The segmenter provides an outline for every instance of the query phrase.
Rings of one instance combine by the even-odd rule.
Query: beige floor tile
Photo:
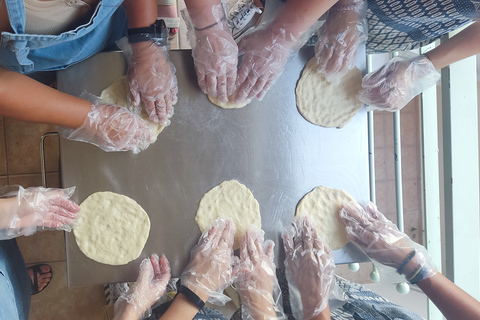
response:
[[[385,180],[390,180],[395,179],[395,151],[392,144],[392,147],[388,147],[384,148],[385,152],[385,158],[384,156],[385,166]]]
[[[386,170],[386,163],[385,159],[386,155],[386,151],[385,148],[375,148],[374,154],[375,158],[375,177],[376,181],[382,181],[387,179]]]
[[[422,205],[422,186],[421,181],[418,177],[418,179],[403,180],[403,190],[404,202],[403,200],[404,208],[404,212],[423,212]]]
[[[66,260],[64,232],[62,231],[41,231],[27,237],[18,237],[17,242],[19,246],[26,263],[37,263],[51,261],[61,261]]]
[[[419,132],[420,128],[419,116],[418,112],[412,112],[408,113],[402,113],[401,116],[402,148],[410,146],[415,146],[420,144],[421,137]]]
[[[66,267],[66,262],[55,262],[50,264],[54,272],[54,276],[52,282],[43,292],[32,297],[29,320],[56,320],[60,319],[83,320],[104,320],[103,307],[105,304],[105,298],[102,286],[75,288],[67,288]]]
[[[37,124],[33,124],[6,118],[5,121],[6,143],[6,147],[8,166],[8,174],[14,174],[37,173],[41,172],[40,157],[40,138],[44,133],[54,131],[53,125]],[[58,137],[48,137],[45,141],[45,148],[47,172],[59,171],[59,141]]]
[[[375,148],[380,147],[385,147],[385,117],[383,112],[378,112],[374,113],[374,146]]]
[[[6,175],[7,173],[7,160],[6,156],[5,139],[5,132],[4,117],[0,116],[0,175]]]
[[[379,181],[377,180],[375,185],[376,199],[376,204],[378,208],[381,212],[384,212],[388,207],[388,202],[386,186],[387,182],[385,181]]]
[[[184,0],[177,0],[177,6],[179,14],[180,20],[180,25],[178,37],[179,41],[179,48],[183,50],[184,49],[191,49],[191,47],[188,41],[187,34],[187,27],[185,22],[181,14],[181,12],[184,8],[186,11],[186,8]]]
[[[402,147],[402,174],[403,180],[407,180],[418,179],[420,178],[421,170],[421,161],[420,146],[410,146],[408,147]]]
[[[422,215],[424,215],[419,211],[415,212],[406,212],[404,215],[404,220],[405,232],[412,240],[421,244],[423,244],[423,225],[422,221],[423,221]]]

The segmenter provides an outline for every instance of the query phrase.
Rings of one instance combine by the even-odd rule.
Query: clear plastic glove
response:
[[[276,268],[274,262],[274,242],[270,240],[264,241],[264,231],[255,226],[251,225],[242,239],[240,250],[240,258],[236,261],[234,269],[235,281],[235,286],[240,296],[242,303],[242,319],[246,320],[271,319],[285,319],[282,306],[281,291],[276,276]]]
[[[148,311],[151,306],[164,295],[171,275],[168,261],[163,254],[160,258],[155,254],[148,258],[144,259],[140,266],[140,271],[137,280],[126,294],[119,297],[115,305],[115,318],[121,318],[121,316],[127,313],[136,319],[143,319],[144,314]]]
[[[280,76],[291,52],[297,41],[288,31],[283,29],[277,30],[268,27],[268,28],[255,31],[243,37],[239,43],[239,54],[243,56],[237,78],[236,84],[237,92],[235,98],[235,103],[252,100],[256,96],[260,101],[269,89]]]
[[[75,191],[75,187],[64,189],[57,189],[37,187],[32,187],[25,189],[20,186],[7,186],[0,189],[0,193],[4,199],[0,199],[1,208],[0,209],[0,240],[4,240],[14,238],[22,235],[27,236],[34,234],[38,230],[60,230],[71,231],[74,220],[78,218],[78,214],[80,207],[72,201],[69,200]],[[18,190],[11,191],[9,190],[18,188]]]
[[[169,45],[160,46],[153,42],[148,41],[131,44],[129,44],[127,38],[123,38],[116,44],[121,48],[125,55],[129,64],[127,76],[132,97],[132,103],[135,107],[139,106],[141,101],[144,103],[145,109],[151,121],[161,125],[166,126],[170,124],[170,119],[174,112],[173,106],[177,101],[178,86],[175,74],[176,70],[172,63],[170,62],[168,54],[170,47]]]
[[[398,230],[398,228],[381,213],[374,204],[370,202],[367,206],[365,210],[356,203],[352,202],[343,204],[343,208],[339,212],[341,220],[345,223],[349,239],[368,255],[372,259],[386,266],[396,269],[398,273],[405,275],[407,280],[411,281],[412,276],[419,275],[420,279],[415,279],[415,283],[432,276],[437,272],[425,248],[419,244],[415,243],[404,233]]]
[[[191,260],[181,277],[181,284],[187,287],[195,293],[203,300],[218,305],[222,305],[231,300],[223,294],[223,290],[232,283],[233,244],[234,240],[235,228],[231,220],[225,220],[218,218],[210,229],[202,234],[197,245],[192,249],[191,256]]]
[[[318,65],[318,72],[325,74],[327,80],[335,83],[339,83],[341,78],[350,70],[354,68],[357,53],[357,49],[360,43],[365,41],[367,37],[367,23],[366,18],[367,2],[363,0],[345,0],[335,4],[328,12],[327,18],[325,24],[317,31],[318,40],[315,46],[315,53]]]
[[[183,16],[187,23],[188,30],[187,35],[191,45],[199,87],[204,93],[217,98],[221,102],[228,102],[228,98],[234,92],[237,73],[238,55],[238,48],[227,25],[223,5],[219,4],[214,6],[210,9],[213,14],[215,21],[213,25],[198,29],[194,27],[201,24],[195,19],[191,20],[187,12],[182,12]]]
[[[117,151],[132,151],[136,154],[148,147],[152,141],[153,134],[150,125],[137,114],[131,112],[125,108],[105,103],[98,98],[92,95],[84,93],[80,97],[92,101],[92,108],[87,115],[82,126],[73,130],[64,128],[59,128],[59,133],[64,137],[70,140],[86,142],[95,145],[103,150],[108,152]]]
[[[396,111],[402,108],[413,98],[433,85],[440,79],[440,75],[426,55],[420,55],[410,52],[404,52],[399,56],[395,57],[377,70],[366,75],[362,81],[362,88],[357,97],[360,101],[368,105],[370,110],[379,110]]]
[[[282,236],[284,240],[284,245],[286,256],[285,264],[286,272],[286,276],[292,293],[299,292],[300,298],[291,296],[293,300],[301,301],[302,307],[300,310],[295,310],[295,318],[308,320],[313,318],[322,312],[328,305],[330,291],[334,277],[335,263],[334,265],[333,254],[327,244],[323,242],[316,232],[311,222],[306,217],[302,217],[295,220],[292,227],[287,229]],[[301,313],[303,310],[303,317]]]

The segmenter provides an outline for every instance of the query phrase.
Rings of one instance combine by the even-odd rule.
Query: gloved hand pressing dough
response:
[[[315,46],[315,53],[318,65],[318,72],[325,74],[327,80],[335,83],[339,83],[341,78],[350,70],[354,67],[359,44],[365,41],[367,37],[367,23],[366,18],[367,2],[363,0],[341,0],[334,5],[328,12],[326,21],[322,27],[317,31],[318,40]]]
[[[181,284],[192,291],[205,302],[207,301],[213,304],[222,305],[231,300],[222,293],[225,288],[233,282],[232,276],[233,244],[234,240],[235,228],[231,220],[225,220],[218,218],[209,230],[204,232],[200,238],[198,244],[192,249],[191,256],[191,260],[181,277]]]
[[[286,274],[289,285],[297,289],[290,292],[300,292],[300,299],[297,297],[291,297],[298,301],[301,301],[302,305],[303,317],[300,315],[295,315],[299,318],[307,320],[311,319],[320,314],[327,307],[331,288],[334,277],[335,263],[334,265],[333,254],[327,244],[323,242],[316,232],[312,223],[306,217],[296,218],[292,226],[286,230],[283,235],[286,258],[285,262]]]
[[[413,242],[406,234],[398,230],[398,228],[381,213],[373,203],[369,203],[365,210],[357,204],[353,203],[344,203],[342,209],[339,213],[342,220],[345,224],[349,239],[368,255],[372,259],[386,266],[396,269],[399,274],[405,275],[406,279],[412,283],[415,283],[432,276],[437,272],[425,248],[422,246]]]
[[[131,286],[129,291],[124,295],[120,296],[115,304],[115,319],[122,319],[126,318],[131,319],[143,319],[143,316],[150,307],[165,294],[166,288],[170,278],[170,269],[168,261],[163,254],[160,258],[155,254],[148,258],[145,259],[141,262],[139,275],[136,282]]]
[[[270,240],[264,241],[264,231],[255,226],[251,225],[242,239],[240,251],[240,259],[237,259],[234,269],[235,281],[235,286],[240,296],[242,303],[242,319],[285,319],[282,306],[281,292],[276,275],[276,268],[274,262],[274,242]]]
[[[413,98],[433,85],[440,79],[440,75],[426,55],[420,55],[410,52],[403,52],[400,56],[396,56],[377,70],[368,74],[362,79],[362,88],[357,97],[360,101],[368,105],[371,110],[379,110],[396,111],[402,108]]]
[[[13,186],[5,186],[0,191],[5,199],[0,199],[0,240],[4,240],[14,238],[22,235],[27,236],[34,234],[38,230],[42,230],[46,229],[71,231],[74,220],[77,219],[80,207],[72,201],[69,200],[74,193],[75,187],[64,189],[59,189],[36,187],[30,187],[25,189],[21,186],[16,190],[8,192]]]
[[[188,28],[187,35],[192,48],[192,53],[194,60],[198,83],[201,90],[205,93],[213,97],[217,97],[220,102],[228,102],[229,96],[233,94],[235,87],[235,82],[237,74],[238,52],[238,48],[226,23],[224,8],[222,4],[218,4],[204,9],[205,13],[197,13],[191,16],[185,11],[182,12]],[[202,20],[205,16],[209,16],[213,17],[207,26]]]
[[[144,103],[146,112],[152,122],[165,126],[170,125],[170,119],[174,112],[173,106],[177,101],[178,86],[175,74],[175,68],[169,59],[168,53],[171,45],[153,41],[146,41],[129,44],[127,38],[123,38],[116,43],[124,53],[129,64],[127,75],[131,94],[133,98],[131,103],[135,106],[139,106],[141,101]]]
[[[83,125],[75,129],[59,128],[59,133],[64,137],[70,140],[86,142],[95,145],[103,150],[108,152],[117,151],[132,151],[136,154],[148,147],[152,141],[153,134],[150,125],[137,114],[131,112],[125,108],[105,103],[92,95],[84,93],[81,97],[91,101],[93,106],[86,117]]]

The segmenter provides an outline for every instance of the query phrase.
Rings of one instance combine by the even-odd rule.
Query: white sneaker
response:
[[[255,5],[252,0],[239,0],[229,11],[227,22],[228,25],[232,31],[233,38],[236,39],[248,30],[255,26],[256,23],[262,12],[262,10]]]

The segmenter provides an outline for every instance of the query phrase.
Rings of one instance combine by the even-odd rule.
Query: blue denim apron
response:
[[[26,74],[39,71],[48,71],[64,69],[89,57],[101,51],[125,35],[127,27],[125,8],[122,4],[123,0],[105,0],[100,2],[96,8],[89,22],[74,29],[58,35],[43,35],[25,34],[25,12],[23,0],[5,0],[8,13],[13,32],[2,32],[0,39],[0,67]]]
[[[29,276],[22,256],[18,247],[15,239],[9,240],[0,240],[0,319],[17,320],[28,320],[31,297],[31,281]]]

